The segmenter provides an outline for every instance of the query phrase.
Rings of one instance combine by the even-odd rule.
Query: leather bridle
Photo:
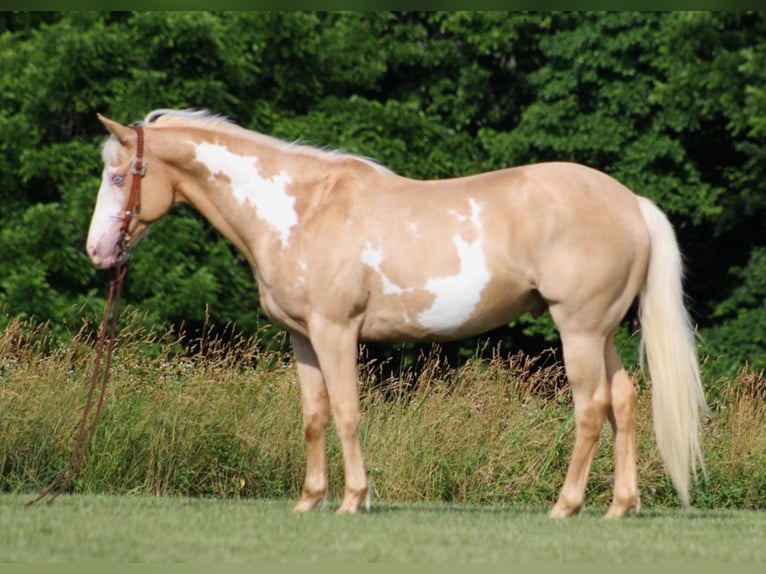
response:
[[[118,245],[121,255],[127,252],[130,245],[131,237],[129,231],[129,226],[134,216],[140,214],[141,204],[141,182],[146,173],[147,163],[143,156],[144,150],[144,139],[142,126],[130,126],[136,133],[136,156],[133,161],[131,172],[132,178],[130,190],[124,211],[120,233],[120,241]]]

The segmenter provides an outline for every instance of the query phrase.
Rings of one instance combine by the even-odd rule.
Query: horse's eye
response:
[[[120,184],[121,186],[124,181],[124,176],[120,175],[114,175],[112,179],[113,184],[119,186]]]

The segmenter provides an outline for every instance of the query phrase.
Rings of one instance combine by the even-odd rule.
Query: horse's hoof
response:
[[[632,511],[638,512],[640,504],[637,500],[633,502],[623,503],[617,503],[613,501],[604,516],[604,518],[610,520],[622,518]]]
[[[355,492],[349,493],[347,492],[340,507],[339,507],[336,514],[354,514],[358,511],[360,506],[364,503],[364,508],[369,511],[370,505],[370,495],[369,488],[368,488],[361,492]]]
[[[296,504],[293,508],[293,512],[300,513],[308,512],[318,505],[324,498],[325,494],[312,494],[304,493],[301,498]]]
[[[567,518],[579,512],[582,506],[582,505],[573,506],[565,504],[560,501],[559,500],[549,512],[548,515],[551,518],[556,519],[560,519]]]

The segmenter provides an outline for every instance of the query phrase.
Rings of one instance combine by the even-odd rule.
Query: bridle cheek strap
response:
[[[124,212],[123,224],[121,229],[123,237],[128,237],[128,228],[133,217],[140,213],[141,205],[141,180],[146,175],[147,161],[143,158],[144,148],[144,143],[143,130],[142,126],[130,126],[136,133],[137,138],[136,143],[136,156],[133,161],[131,186]]]

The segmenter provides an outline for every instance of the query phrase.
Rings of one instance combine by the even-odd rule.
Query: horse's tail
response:
[[[701,419],[707,409],[699,371],[694,332],[684,304],[682,259],[672,226],[661,210],[647,198],[639,198],[640,207],[651,237],[651,256],[645,282],[640,297],[640,320],[642,328],[642,354],[646,359],[651,380],[654,425],[657,446],[679,496],[685,507],[689,504],[690,470],[695,476],[698,463],[704,469],[699,439]]]

